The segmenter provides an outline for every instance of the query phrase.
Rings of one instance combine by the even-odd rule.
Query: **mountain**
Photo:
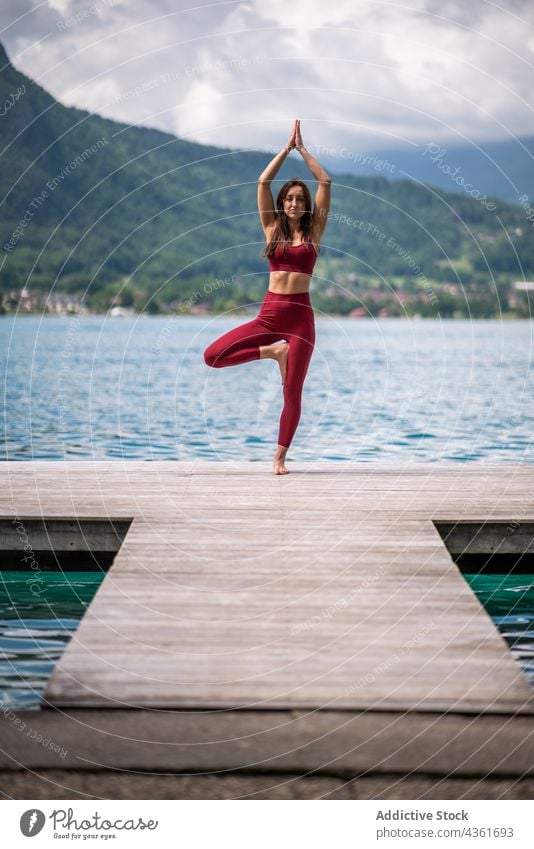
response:
[[[109,296],[127,281],[130,292],[148,308],[204,293],[203,299],[216,305],[229,296],[246,299],[261,297],[267,283],[268,265],[260,256],[264,243],[256,206],[256,181],[271,157],[263,153],[196,144],[150,128],[125,125],[55,101],[44,89],[14,68],[0,46],[0,204],[0,292],[25,287],[32,290],[78,293],[95,305],[109,304]],[[334,177],[332,208],[314,278],[318,293],[335,284],[416,287],[446,283],[461,292],[470,285],[491,296],[497,282],[534,272],[533,232],[523,209],[495,198],[488,203],[407,180],[392,181],[379,174],[365,177],[343,174]],[[293,153],[272,185],[275,192],[286,179],[297,175],[315,186],[304,162]]]
[[[373,151],[352,150],[341,147],[330,155],[327,147],[322,157],[325,167],[334,173],[351,173],[359,175],[380,174],[390,179],[410,179],[443,188],[447,191],[470,192],[472,197],[493,196],[516,204],[524,194],[534,200],[534,136],[525,136],[502,141],[478,142],[471,144],[440,144],[430,141],[415,146],[411,144],[404,149],[381,149]]]

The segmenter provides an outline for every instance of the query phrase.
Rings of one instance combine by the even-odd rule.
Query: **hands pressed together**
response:
[[[300,120],[296,119],[288,142],[286,146],[288,152],[294,149],[300,150],[304,148],[300,131]]]

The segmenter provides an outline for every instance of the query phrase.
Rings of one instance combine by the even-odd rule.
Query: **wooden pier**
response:
[[[174,720],[174,768],[246,768],[246,763],[279,763],[280,748],[289,743],[280,727],[291,723],[294,741],[337,732],[358,717],[383,729],[376,736],[375,756],[383,763],[386,727],[394,716],[398,719],[396,738],[415,739],[414,717],[418,717],[420,738],[412,760],[443,769],[425,734],[438,726],[453,739],[460,726],[472,728],[449,771],[485,750],[487,765],[534,774],[532,743],[534,692],[502,637],[464,579],[438,531],[439,523],[500,523],[511,529],[534,522],[534,467],[515,464],[429,464],[289,463],[291,475],[275,478],[268,463],[84,462],[5,462],[1,471],[0,516],[24,519],[130,520],[130,524],[110,569],[49,681],[39,721],[49,729],[61,720],[79,767],[95,761],[108,766],[133,765],[134,754],[108,753],[92,739],[119,714],[136,723],[149,712],[160,755],[170,711]],[[92,716],[93,734],[75,743],[75,716]],[[246,727],[252,747],[237,746],[230,755],[227,740],[240,727]],[[507,728],[499,743],[488,749],[486,736],[489,727]],[[324,757],[294,756],[307,769],[323,769]],[[42,752],[34,751],[32,765],[51,765]],[[184,757],[187,741],[196,737],[197,767],[192,750]],[[205,748],[211,736],[211,761]],[[374,760],[366,747],[365,764]]]

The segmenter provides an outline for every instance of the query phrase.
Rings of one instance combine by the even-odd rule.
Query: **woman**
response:
[[[278,444],[273,463],[274,474],[288,474],[285,458],[300,419],[302,389],[315,342],[314,316],[309,294],[310,281],[330,207],[330,177],[303,145],[300,130],[300,121],[296,120],[288,143],[273,159],[258,179],[258,208],[267,244],[262,255],[269,259],[270,267],[269,286],[258,315],[255,319],[228,332],[212,343],[203,353],[206,364],[212,367],[232,366],[258,359],[272,358],[278,362],[283,386],[284,404],[280,420]],[[310,192],[306,184],[297,178],[287,181],[279,191],[275,207],[270,185],[287,155],[293,148],[299,151],[318,183],[313,212]]]

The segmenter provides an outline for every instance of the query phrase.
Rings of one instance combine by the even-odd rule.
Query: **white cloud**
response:
[[[205,133],[211,134],[214,126],[219,127],[225,122],[224,109],[224,94],[220,91],[209,81],[193,80],[187,92],[187,97],[174,112],[176,134],[188,138],[197,139]]]
[[[142,123],[207,143],[259,148],[285,141],[294,117],[301,117],[308,144],[345,145],[359,149],[393,147],[408,138],[413,143],[453,140],[457,132],[476,139],[532,134],[532,68],[534,3],[518,0],[507,9],[479,0],[467,4],[460,0],[383,0],[337,0],[336,4],[317,0],[250,0],[177,6],[169,0],[141,0],[133,6],[117,0],[93,0],[98,11],[60,30],[57,16],[77,15],[70,0],[52,0],[6,31],[6,46],[14,64],[64,102],[130,123]],[[21,15],[21,6],[10,0],[3,12],[4,20],[11,6],[13,21]]]
[[[48,0],[48,6],[51,10],[56,11],[62,14],[67,14],[71,7],[71,0]]]

